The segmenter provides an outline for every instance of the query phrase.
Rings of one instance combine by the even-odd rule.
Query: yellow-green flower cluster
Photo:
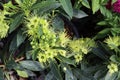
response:
[[[54,59],[54,57],[55,57],[59,54],[65,57],[67,57],[68,53],[67,55],[67,49],[65,48],[70,47],[71,51],[76,54],[73,56],[75,59],[75,60],[77,63],[82,60],[83,56],[83,54],[87,54],[95,44],[94,41],[89,38],[82,38],[75,40],[70,40],[67,36],[66,38],[66,34],[65,31],[61,31],[57,32],[55,30],[51,25],[50,27],[50,24],[46,17],[41,17],[34,15],[36,16],[33,16],[27,19],[27,21],[28,21],[26,25],[27,27],[27,33],[30,37],[31,43],[31,47],[32,45],[33,50],[40,50],[38,51],[38,55],[37,57],[39,61],[43,63],[48,62],[49,62],[49,59]]]
[[[7,34],[9,27],[6,21],[5,20],[5,15],[4,11],[0,11],[0,39],[3,38],[5,38]]]
[[[39,61],[45,63],[47,61],[49,61],[49,59],[53,59],[55,57],[59,54],[63,56],[66,56],[66,51],[62,49],[58,49],[55,47],[66,47],[67,43],[69,39],[67,39],[65,32],[60,32],[60,34],[56,33],[55,32],[53,28],[49,25],[49,21],[46,21],[48,20],[44,17],[33,16],[27,19],[28,21],[26,25],[27,27],[27,33],[30,37],[31,43],[32,48],[35,49],[39,49],[38,53],[38,57],[37,55]]]
[[[79,39],[70,41],[69,44],[69,46],[73,52],[77,53],[81,52],[85,54],[86,54],[90,51],[92,47],[94,47],[95,44],[94,41],[89,38],[81,38]]]
[[[111,49],[113,49],[111,50],[118,48],[116,47],[120,46],[120,37],[118,36],[113,36],[115,37],[110,37],[105,40],[105,44],[106,42],[107,44],[110,48]]]
[[[94,41],[89,38],[81,38],[79,39],[70,41],[69,44],[69,46],[73,53],[74,52],[75,53],[74,57],[76,62],[78,63],[78,62],[82,60],[84,54],[87,54],[92,48],[92,47],[96,46],[95,45]]]
[[[20,8],[24,11],[26,16],[28,16],[30,12],[30,10],[33,4],[36,3],[37,0],[16,0],[16,1],[19,5]]]
[[[110,73],[112,74],[116,72],[118,72],[118,65],[114,63],[110,63],[107,67],[108,68]]]

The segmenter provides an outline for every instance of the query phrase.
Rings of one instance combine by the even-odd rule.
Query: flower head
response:
[[[118,65],[114,63],[109,64],[107,67],[109,70],[109,71],[111,74],[118,71]]]
[[[73,57],[75,58],[75,62],[78,63],[81,61],[83,56],[81,54],[77,54]]]
[[[47,61],[47,58],[45,54],[41,53],[39,53],[37,57],[38,57],[39,62],[44,63]]]
[[[120,0],[117,0],[113,5],[113,10],[116,12],[120,13]]]
[[[5,13],[2,11],[0,11],[0,16],[1,14],[0,19],[0,25],[1,23],[0,30],[0,38],[2,38],[6,37],[7,33],[9,29],[9,27],[6,21],[5,20]]]
[[[120,13],[120,0],[118,0],[114,3],[112,5],[112,0],[109,0],[106,6],[107,9],[113,9],[114,12]]]
[[[105,40],[105,44],[106,42],[107,44],[110,48],[111,49],[116,49],[119,45],[120,47],[120,37],[118,36],[113,36],[115,37],[110,37]]]

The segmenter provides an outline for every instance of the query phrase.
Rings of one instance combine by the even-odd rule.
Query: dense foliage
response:
[[[2,0],[0,8],[0,42],[0,80],[19,80],[23,79],[34,80],[119,80],[120,78],[120,20],[120,0],[70,0],[14,0]]]

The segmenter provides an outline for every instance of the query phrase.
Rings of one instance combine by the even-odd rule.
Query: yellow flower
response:
[[[58,50],[59,54],[63,56],[66,56],[66,51],[64,50]]]
[[[113,73],[118,72],[118,65],[114,63],[109,64],[107,67],[108,68],[110,73],[112,74]]]
[[[59,35],[58,46],[60,43],[60,46],[65,47],[68,43],[70,40],[66,35],[67,34],[63,31],[64,32],[60,32]]]
[[[1,26],[0,27],[0,38],[5,38],[8,32],[9,28],[9,26],[5,23],[0,22]]]
[[[106,42],[107,44],[110,48],[111,49],[116,49],[119,45],[120,47],[120,37],[118,36],[113,36],[115,37],[110,37],[105,40],[105,44]]]
[[[44,64],[47,60],[47,58],[45,54],[41,53],[39,53],[37,57],[38,57],[39,62],[43,63],[44,61]]]
[[[80,47],[81,49],[80,45],[80,41],[78,40],[74,40],[69,42],[69,46],[73,52],[77,53],[80,52]]]
[[[81,61],[83,56],[81,54],[77,54],[73,57],[75,58],[75,62],[78,63]]]
[[[50,59],[48,58],[53,59],[54,57],[54,50],[53,50],[49,48],[49,50],[48,48],[45,52],[47,58]]]

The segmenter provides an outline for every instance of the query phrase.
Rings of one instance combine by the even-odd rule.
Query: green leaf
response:
[[[52,20],[52,24],[56,32],[57,31],[64,31],[64,22],[61,18],[57,17],[56,17]]]
[[[105,16],[108,18],[112,18],[112,13],[109,11],[111,10],[109,10],[104,6],[100,6],[100,12]]]
[[[113,4],[118,0],[112,0],[112,4]]]
[[[101,80],[101,78],[102,78],[106,75],[107,69],[106,70],[104,69],[99,69],[101,70],[96,70],[98,71],[94,74],[94,78],[97,80]],[[105,68],[106,68],[106,67],[105,66]]]
[[[101,21],[96,24],[102,26],[107,25],[107,22],[105,21]]]
[[[117,63],[119,63],[120,61],[119,57],[115,56],[117,55],[112,55],[110,58],[111,61]]]
[[[52,61],[50,63],[50,68],[54,76],[57,80],[63,80],[59,69],[58,66],[58,64]]]
[[[43,71],[44,69],[44,68],[39,62],[35,61],[27,60],[23,60],[25,61],[21,61],[19,62],[21,66],[29,70],[36,71]]]
[[[3,71],[0,67],[0,80],[4,80],[4,76]]]
[[[17,74],[21,77],[26,78],[28,78],[28,75],[26,71],[16,70]]]
[[[60,7],[60,3],[56,2],[58,1],[53,1],[49,0],[47,1],[43,1],[39,3],[34,4],[31,8],[31,10],[38,9],[41,14],[42,11],[42,13],[50,10],[55,9],[59,7]]]
[[[87,73],[77,68],[74,68],[73,71],[72,71],[77,78],[79,80],[95,80],[92,75],[91,77],[91,74],[87,74]]]
[[[112,74],[108,72],[105,77],[105,80],[116,80],[117,74],[118,73],[114,73]]]
[[[57,55],[57,59],[61,61],[62,62],[76,66],[75,65],[75,64],[74,60],[72,60],[63,56],[59,55],[58,57]]]
[[[70,67],[71,66],[66,65],[68,64],[62,63],[61,62],[61,66],[63,70],[66,75],[66,80],[75,80],[74,77],[74,76]]]
[[[63,8],[68,15],[72,18],[73,14],[73,10],[72,5],[70,0],[59,0]]]
[[[88,8],[90,8],[90,6],[88,0],[82,0],[82,5],[83,5]]]
[[[12,41],[11,40],[9,51],[11,52],[16,51],[17,48],[25,41],[26,37],[27,36],[23,35],[23,31],[20,29],[16,34],[18,35],[14,35]]]
[[[10,26],[9,33],[10,33],[16,29],[18,26],[19,28],[19,24],[20,25],[22,21],[24,16],[22,15],[24,14],[18,14],[15,18],[13,22],[12,22]]]
[[[35,75],[36,77],[36,74],[30,70],[24,70],[27,72],[28,76],[34,77]]]
[[[53,79],[54,75],[52,73],[52,71],[51,71],[45,76],[45,80],[55,80]]]
[[[92,8],[93,14],[98,11],[100,7],[100,2],[99,4],[100,0],[92,0]]]
[[[110,28],[106,28],[101,31],[99,32],[98,33],[94,38],[97,39],[103,38],[107,36],[107,34],[109,34],[111,30]]]
[[[9,52],[15,52],[16,51],[18,47],[17,46],[17,36],[15,36],[17,35],[13,36],[13,38],[10,44],[9,48]]]
[[[6,63],[6,68],[10,70],[14,69],[18,67],[17,62],[16,64],[15,60],[12,59],[10,60]]]
[[[73,12],[73,17],[78,18],[83,18],[87,16],[88,16],[84,11],[76,9],[74,9]]]
[[[26,36],[24,35],[22,30],[18,30],[20,31],[17,33],[17,47],[21,45],[24,41],[26,38]]]
[[[105,56],[105,52],[102,52],[104,51],[99,48],[93,48],[92,51],[93,53],[102,59],[106,61],[108,59],[106,55]]]

